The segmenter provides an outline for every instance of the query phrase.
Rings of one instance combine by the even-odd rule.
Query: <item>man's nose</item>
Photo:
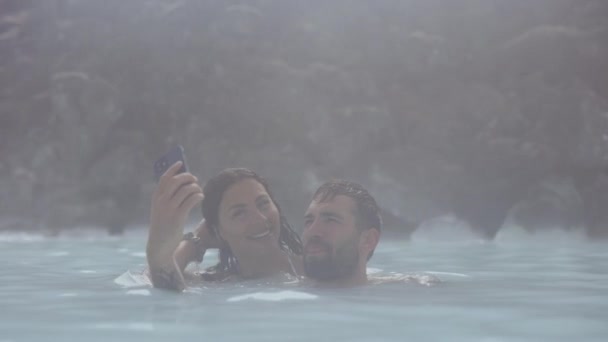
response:
[[[319,222],[319,220],[314,220],[305,230],[308,236],[312,237],[313,236],[318,236],[320,237],[324,235],[324,229],[322,229],[322,225]]]

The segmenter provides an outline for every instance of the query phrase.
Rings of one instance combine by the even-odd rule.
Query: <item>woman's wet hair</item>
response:
[[[253,179],[262,185],[277,208],[280,216],[280,226],[279,243],[281,248],[287,252],[294,255],[301,255],[303,250],[302,243],[299,236],[291,227],[282,213],[281,209],[270,190],[266,181],[253,171],[245,168],[229,168],[223,170],[216,176],[208,180],[203,190],[204,196],[201,207],[203,216],[206,222],[208,228],[215,237],[219,238],[218,230],[219,228],[219,208],[224,194],[231,186],[244,179]],[[238,262],[226,242],[221,241],[221,246],[219,250],[219,260],[218,264],[206,270],[207,272],[202,276],[208,280],[218,280],[238,273]]]

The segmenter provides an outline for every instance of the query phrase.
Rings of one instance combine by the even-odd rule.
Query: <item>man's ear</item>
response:
[[[380,236],[380,232],[377,228],[372,228],[366,230],[361,233],[360,240],[360,247],[363,252],[368,256],[374,251],[379,241]]]

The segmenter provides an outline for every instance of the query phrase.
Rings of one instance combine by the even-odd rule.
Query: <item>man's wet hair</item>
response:
[[[267,181],[251,170],[244,168],[230,168],[222,170],[219,174],[207,181],[203,189],[204,197],[201,205],[202,213],[208,227],[214,236],[219,237],[219,209],[224,193],[233,185],[242,180],[249,179],[253,179],[262,185],[277,208],[280,216],[280,225],[279,244],[282,249],[294,255],[301,255],[303,250],[302,243],[299,236],[292,228],[284,216],[280,207],[270,190]],[[223,243],[219,250],[219,260],[218,264],[208,269],[205,279],[218,279],[238,273],[238,262],[234,256],[230,248],[226,243]]]
[[[337,179],[325,183],[319,187],[313,196],[313,200],[321,203],[329,201],[339,195],[347,196],[352,199],[356,203],[355,215],[357,227],[360,231],[375,228],[381,231],[382,225],[382,221],[379,207],[373,196],[361,185],[351,181]],[[367,256],[369,261],[374,251]]]

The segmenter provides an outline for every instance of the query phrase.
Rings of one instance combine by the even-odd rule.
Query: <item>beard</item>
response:
[[[307,244],[314,243],[323,246],[327,253],[320,256],[308,256],[304,253],[304,269],[306,276],[312,279],[323,281],[328,281],[347,278],[353,276],[356,270],[359,261],[358,240],[358,234],[352,234],[354,235],[342,243],[334,250],[331,245],[319,239],[312,238]]]

